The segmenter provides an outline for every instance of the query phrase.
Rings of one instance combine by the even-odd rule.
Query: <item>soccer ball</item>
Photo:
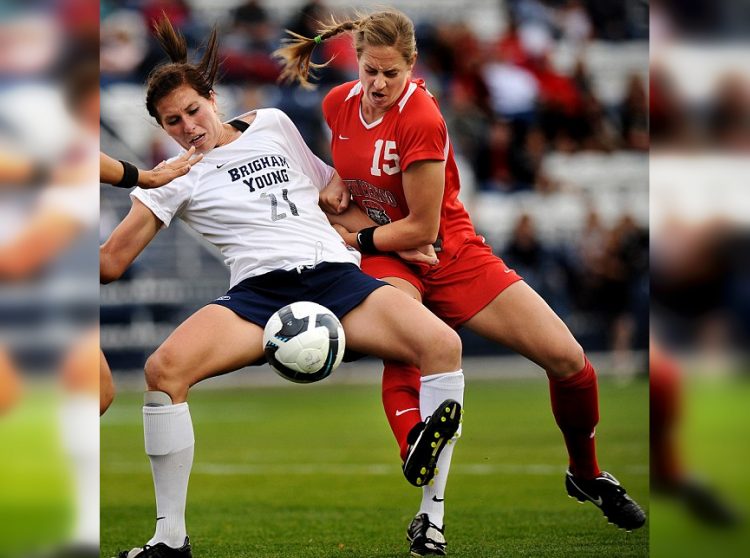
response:
[[[272,315],[265,326],[263,339],[265,356],[273,369],[282,377],[295,383],[312,383],[328,377],[341,363],[345,347],[345,337],[343,328],[337,317],[329,310],[323,306],[313,302],[301,301],[285,306]]]

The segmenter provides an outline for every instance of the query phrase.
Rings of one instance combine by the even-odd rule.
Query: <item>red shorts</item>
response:
[[[515,271],[507,267],[501,258],[494,255],[481,236],[476,236],[467,240],[454,255],[444,259],[440,256],[440,263],[432,268],[426,265],[410,265],[396,256],[383,254],[362,255],[362,270],[375,278],[396,277],[406,280],[420,292],[424,304],[434,313],[452,327],[457,328],[475,315],[511,284],[523,279]]]

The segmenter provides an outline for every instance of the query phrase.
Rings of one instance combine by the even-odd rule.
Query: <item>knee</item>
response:
[[[461,362],[462,344],[459,335],[451,328],[446,326],[441,328],[433,337],[426,348],[427,355],[421,360],[428,360],[430,364],[423,364],[422,368],[423,374],[426,369],[431,369],[435,372],[447,372],[457,370],[461,367]]]
[[[549,375],[562,379],[567,378],[574,375],[582,370],[585,364],[585,355],[582,347],[574,339],[572,341],[553,349],[548,356],[548,363],[545,367]]]
[[[183,394],[187,392],[189,386],[186,383],[177,358],[173,350],[167,347],[161,347],[147,359],[144,370],[147,387],[149,391],[160,391],[168,394],[174,400]]]

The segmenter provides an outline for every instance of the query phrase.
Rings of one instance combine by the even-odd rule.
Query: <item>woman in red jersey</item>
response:
[[[323,100],[323,114],[331,130],[334,166],[348,189],[331,188],[321,192],[321,204],[333,217],[347,243],[363,252],[362,269],[408,292],[453,327],[464,326],[489,339],[513,349],[543,367],[549,379],[553,415],[565,438],[570,460],[565,480],[568,494],[582,501],[593,501],[614,524],[627,529],[639,528],[645,521],[645,514],[611,475],[598,469],[593,433],[599,417],[596,373],[569,330],[544,300],[496,255],[477,232],[459,199],[459,176],[445,123],[437,103],[422,81],[411,78],[417,52],[412,20],[394,9],[320,26],[319,35],[311,39],[295,34],[275,53],[284,65],[281,77],[309,87],[310,55],[317,45],[344,32],[352,32],[359,66],[359,79],[333,88]],[[410,432],[420,421],[419,408],[420,372],[394,362],[385,362],[382,403],[403,455],[408,445]],[[444,555],[446,545],[443,533],[444,493],[453,445],[441,454],[434,485],[424,487],[421,508],[407,531],[413,556]],[[436,252],[434,265],[407,263],[393,253],[432,244]]]

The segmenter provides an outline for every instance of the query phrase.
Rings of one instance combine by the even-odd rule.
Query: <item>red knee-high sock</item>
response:
[[[382,400],[387,419],[393,432],[400,449],[401,459],[405,458],[407,447],[407,436],[414,426],[421,421],[419,398],[419,393],[421,382],[421,374],[419,369],[413,366],[391,361],[385,361],[382,382]]]
[[[594,431],[599,419],[597,380],[595,370],[586,358],[583,369],[572,376],[561,379],[548,374],[553,415],[564,437],[569,456],[569,468],[575,476],[588,479],[596,477],[601,472],[597,463],[595,446]]]
[[[668,487],[680,481],[683,475],[682,469],[678,456],[675,438],[675,427],[679,418],[680,384],[680,375],[677,363],[665,355],[653,355],[656,351],[652,350],[649,366],[650,370],[650,442],[651,478],[653,484],[660,484]]]

